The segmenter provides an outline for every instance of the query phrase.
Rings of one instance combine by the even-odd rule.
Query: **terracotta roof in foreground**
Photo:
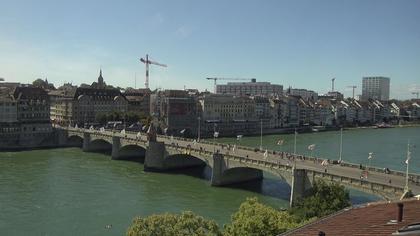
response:
[[[391,202],[382,202],[372,203],[357,207],[346,209],[334,214],[318,220],[314,222],[291,231],[289,231],[280,235],[307,236],[318,236],[320,231],[324,232],[326,236],[343,236],[347,235],[358,236],[369,236],[373,235],[378,236],[387,235],[387,236],[391,235],[401,228],[410,224],[420,223],[420,200],[418,199],[409,199],[401,201]],[[396,222],[398,214],[398,203],[403,203],[403,214],[401,222]],[[420,231],[419,234],[409,234],[412,235],[420,235]]]

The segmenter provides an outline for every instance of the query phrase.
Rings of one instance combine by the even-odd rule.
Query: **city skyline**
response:
[[[331,78],[337,78],[335,88],[351,98],[351,85],[357,85],[356,95],[361,94],[362,76],[385,76],[391,79],[391,98],[404,99],[413,98],[412,91],[420,89],[420,70],[416,64],[420,59],[420,31],[416,25],[420,18],[416,10],[420,5],[419,1],[355,1],[340,3],[332,1],[266,1],[262,3],[255,1],[213,1],[209,3],[191,1],[171,2],[127,1],[124,5],[95,1],[84,3],[78,1],[57,3],[53,1],[33,2],[16,1],[6,2],[1,4],[4,11],[0,17],[0,52],[0,76],[9,82],[14,81],[29,83],[38,78],[46,78],[57,86],[69,81],[75,84],[90,83],[96,79],[101,67],[107,84],[124,87],[134,87],[134,77],[137,76],[137,87],[144,87],[144,65],[138,60],[148,53],[152,59],[168,65],[168,68],[151,67],[150,80],[151,88],[180,89],[184,87],[212,90],[214,84],[205,77],[244,77],[283,85],[285,89],[289,87],[309,89],[323,94],[331,89]]]

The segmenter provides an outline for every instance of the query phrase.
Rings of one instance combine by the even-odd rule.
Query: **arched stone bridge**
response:
[[[211,185],[220,186],[263,178],[263,170],[279,177],[291,186],[290,205],[299,197],[302,197],[312,186],[315,180],[321,179],[336,182],[346,186],[381,196],[386,199],[397,199],[404,195],[405,178],[404,173],[393,171],[387,174],[378,168],[370,168],[368,178],[360,178],[362,171],[356,165],[345,163],[338,165],[330,165],[326,167],[321,165],[321,159],[293,155],[288,153],[275,153],[271,152],[267,155],[246,147],[228,148],[224,145],[207,142],[195,142],[189,139],[173,138],[166,136],[158,136],[156,141],[152,142],[147,141],[146,133],[130,133],[122,134],[118,132],[89,130],[72,128],[59,128],[59,142],[62,146],[74,139],[81,139],[83,151],[112,150],[112,159],[120,159],[127,155],[145,155],[144,167],[146,171],[161,171],[184,168],[195,166],[206,165],[212,168]],[[409,188],[415,194],[420,194],[420,175],[410,175]]]

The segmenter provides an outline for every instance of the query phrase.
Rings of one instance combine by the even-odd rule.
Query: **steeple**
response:
[[[102,71],[100,68],[100,73],[98,79],[98,86],[100,87],[104,87],[104,80],[102,76]]]

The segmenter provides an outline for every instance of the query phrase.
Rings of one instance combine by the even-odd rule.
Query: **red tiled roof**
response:
[[[369,236],[373,235],[377,236],[386,235],[391,235],[399,229],[409,224],[420,223],[420,199],[410,199],[396,202],[387,202],[373,203],[360,207],[355,207],[321,219],[300,228],[287,232],[281,235],[308,236],[318,236],[320,231],[324,232],[326,236],[343,236],[347,235],[358,236]],[[387,224],[392,220],[397,220],[397,203],[403,203],[403,221],[393,224]]]

